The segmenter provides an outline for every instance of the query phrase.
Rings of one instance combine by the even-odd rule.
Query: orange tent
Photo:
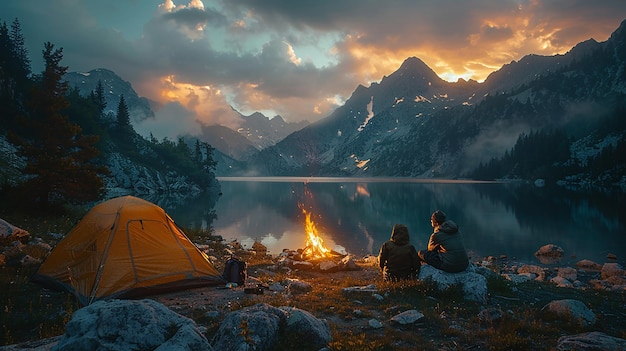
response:
[[[150,202],[131,196],[125,196],[112,199],[94,206],[52,251],[32,278],[34,282],[55,290],[66,290],[75,295],[83,305],[87,305],[98,299],[117,298],[134,298],[162,292],[209,285],[218,285],[226,282],[208,260],[207,256],[195,246],[162,208]]]

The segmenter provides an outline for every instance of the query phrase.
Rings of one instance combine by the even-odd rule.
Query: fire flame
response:
[[[305,230],[307,234],[306,243],[305,247],[301,255],[306,258],[322,258],[327,257],[331,255],[331,250],[327,248],[323,245],[323,240],[318,234],[318,232],[314,222],[311,218],[311,213],[306,211],[306,209],[302,208],[302,211],[305,216]]]

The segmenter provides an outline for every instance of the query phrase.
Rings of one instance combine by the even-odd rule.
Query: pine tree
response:
[[[107,105],[105,97],[103,85],[101,80],[99,80],[95,90],[90,93],[89,97],[99,110],[100,115],[102,115]]]
[[[7,130],[15,129],[20,127],[16,122],[17,116],[22,110],[22,102],[26,93],[29,89],[30,81],[29,77],[30,73],[30,61],[28,57],[28,53],[24,46],[24,42],[19,21],[17,19],[13,22],[10,32],[5,22],[0,23],[0,121],[1,127]]]
[[[25,42],[22,34],[21,25],[17,17],[12,24],[11,28],[10,37],[13,45],[14,66],[10,68],[16,72],[16,76],[20,78],[17,84],[22,83],[26,80],[29,75],[31,71],[30,65],[30,61],[27,49],[25,47]]]
[[[217,161],[215,161],[213,157],[213,153],[215,149],[209,144],[205,142],[203,142],[203,147],[204,145],[206,155],[203,164],[203,169],[208,172],[214,172],[217,165]]]
[[[202,152],[199,139],[196,139],[194,150],[194,157],[195,161],[197,164],[201,164],[203,159]]]
[[[117,126],[120,131],[127,131],[131,128],[129,111],[123,95],[121,95],[118,105],[117,112]]]
[[[19,136],[12,133],[10,140],[18,147],[18,152],[27,161],[23,172],[30,176],[23,186],[23,196],[45,207],[52,203],[79,202],[97,200],[103,187],[103,182],[99,174],[106,172],[104,168],[93,164],[98,152],[95,146],[98,137],[82,135],[81,127],[71,122],[64,112],[69,106],[66,96],[69,84],[62,79],[67,70],[66,66],[59,66],[62,59],[62,49],[55,49],[53,44],[47,42],[43,53],[45,69],[35,82],[32,94],[27,100],[25,108],[27,113],[23,117],[28,133]]]

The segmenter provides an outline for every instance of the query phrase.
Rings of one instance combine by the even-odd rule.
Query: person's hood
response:
[[[445,222],[440,225],[439,224],[438,231],[440,231],[449,234],[453,234],[458,233],[459,229],[457,224],[451,220],[446,220]]]
[[[400,245],[404,245],[408,243],[409,243],[410,239],[408,230],[406,226],[402,225],[395,225],[393,228],[391,236],[391,240],[397,244]]]

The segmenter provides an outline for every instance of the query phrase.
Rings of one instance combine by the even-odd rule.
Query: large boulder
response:
[[[573,299],[564,299],[562,300],[556,300],[549,303],[542,308],[542,312],[551,314],[557,317],[571,322],[580,324],[585,327],[595,324],[596,320],[595,314],[581,301]]]
[[[620,277],[626,275],[626,271],[623,268],[619,263],[606,263],[602,266],[601,271],[601,277],[604,279],[608,279],[612,277]]]
[[[580,334],[564,336],[559,338],[558,341],[557,350],[562,351],[619,351],[626,350],[626,340],[608,335],[601,332],[589,332]]]
[[[555,263],[561,260],[565,251],[560,247],[554,244],[548,244],[541,247],[535,252],[535,256],[539,259],[541,263],[548,264]]]
[[[287,322],[286,320],[285,334],[292,338],[296,338],[300,340],[306,340],[307,348],[318,350],[328,345],[332,340],[330,328],[326,320],[322,320],[318,319],[309,312],[292,307],[283,306],[279,308],[286,313]]]
[[[431,280],[437,283],[438,287],[445,290],[455,285],[460,285],[464,293],[464,297],[469,300],[476,301],[482,303],[486,302],[486,297],[488,292],[487,287],[487,281],[484,276],[475,272],[476,270],[474,266],[470,265],[465,271],[457,273],[448,273],[426,264],[421,267],[419,275],[419,280]]]
[[[228,314],[212,339],[212,344],[215,350],[254,350],[259,351],[275,349],[277,344],[284,338],[300,341],[299,350],[318,350],[326,346],[332,339],[330,328],[326,322],[318,319],[306,311],[291,307],[284,307],[278,308],[265,304],[258,304]]]
[[[194,321],[170,310],[165,306],[153,300],[145,299],[143,300],[121,300],[99,301],[80,309],[74,313],[71,320],[67,323],[65,333],[53,350],[156,350],[160,351],[173,350],[212,350],[208,341],[200,331]]]
[[[211,343],[216,350],[267,350],[271,348],[277,340],[281,325],[285,319],[285,315],[284,311],[270,305],[264,304],[259,304],[229,313],[220,325],[219,329],[213,337]]]
[[[27,242],[30,237],[30,233],[25,230],[15,226],[0,218],[0,244],[3,245],[7,245],[7,244],[15,241],[19,241],[24,243]]]

